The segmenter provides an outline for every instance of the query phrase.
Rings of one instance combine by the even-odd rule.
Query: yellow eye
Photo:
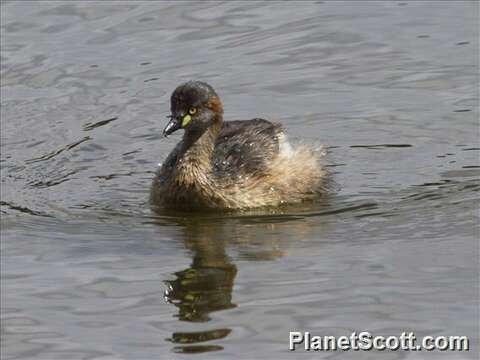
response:
[[[188,112],[189,112],[190,115],[194,115],[197,111],[198,110],[194,107],[193,107],[191,108],[190,108]]]

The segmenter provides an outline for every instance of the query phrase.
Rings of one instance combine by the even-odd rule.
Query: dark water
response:
[[[1,69],[2,359],[92,359],[235,358],[476,359],[478,355],[479,213],[478,2],[301,2],[287,4],[256,2],[223,3],[6,1],[1,4]],[[227,119],[264,117],[284,122],[292,140],[322,143],[329,148],[329,164],[341,189],[324,203],[238,213],[153,213],[146,202],[153,172],[180,137],[161,138],[171,90],[189,78],[209,81],[223,98]],[[468,335],[472,344],[470,352],[373,352],[289,353],[288,334],[293,329],[320,335],[345,335],[367,329],[375,335],[396,335],[409,330],[418,335]]]

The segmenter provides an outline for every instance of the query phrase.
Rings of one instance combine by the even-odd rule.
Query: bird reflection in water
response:
[[[230,247],[239,255],[235,256],[250,261],[268,261],[284,256],[285,250],[293,239],[301,233],[310,230],[308,222],[304,219],[272,216],[261,219],[257,217],[243,217],[220,218],[205,216],[194,216],[190,215],[174,217],[181,230],[180,239],[192,255],[192,264],[186,269],[174,273],[174,279],[165,281],[167,288],[165,295],[166,301],[176,306],[178,310],[177,317],[182,321],[197,323],[206,323],[210,321],[212,312],[231,309],[238,306],[233,301],[232,293],[237,270],[236,264],[232,263],[225,248]],[[204,331],[190,332],[174,332],[168,340],[176,344],[172,351],[182,353],[193,353],[222,350],[222,346],[215,344],[204,344],[204,342],[226,338],[231,333],[231,329],[220,327]]]
[[[183,223],[183,239],[187,248],[192,252],[193,260],[189,268],[174,273],[175,279],[166,281],[167,287],[165,294],[166,301],[175,305],[178,309],[178,318],[182,321],[200,323],[209,321],[211,312],[235,308],[236,304],[232,302],[232,292],[237,269],[235,265],[230,261],[225,249],[225,240],[218,238],[218,227],[191,218]],[[191,353],[222,350],[223,346],[215,345],[198,344],[208,341],[225,338],[232,330],[227,328],[219,328],[206,331],[192,332],[175,332],[169,340],[181,346],[174,347],[174,352]]]
[[[196,257],[191,267],[187,269],[175,273],[176,279],[172,281],[167,281],[169,287],[165,294],[166,298],[169,302],[174,304],[179,308],[179,312],[178,316],[181,321],[202,322],[210,320],[209,313],[213,311],[224,310],[236,307],[232,300],[232,295],[233,281],[236,275],[237,270],[235,265],[226,263],[221,267],[212,267],[208,265],[202,265],[200,258]]]

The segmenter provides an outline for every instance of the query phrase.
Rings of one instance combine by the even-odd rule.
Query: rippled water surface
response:
[[[176,2],[106,1],[46,2],[6,1],[1,4],[1,71],[2,359],[101,359],[244,358],[421,359],[425,358],[476,359],[478,355],[479,212],[478,53],[478,2],[376,2]],[[335,195],[321,203],[237,213],[153,213],[147,204],[148,192],[153,172],[180,137],[161,138],[169,108],[169,93],[181,82],[191,79],[206,80],[216,88],[224,103],[226,120],[263,117],[283,122],[292,140],[320,143],[329,148],[328,163],[340,188]],[[404,330],[418,335],[468,335],[472,343],[470,352],[288,352],[289,330],[309,331],[319,335],[346,335],[366,329],[376,335],[398,335]]]

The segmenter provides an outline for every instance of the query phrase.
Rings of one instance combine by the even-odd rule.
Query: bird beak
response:
[[[166,137],[182,127],[182,116],[177,116],[171,115],[170,118],[170,120],[166,126],[163,131],[163,135]]]

